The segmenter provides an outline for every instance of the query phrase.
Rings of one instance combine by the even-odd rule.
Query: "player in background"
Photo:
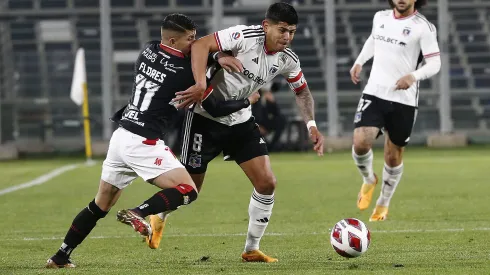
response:
[[[372,68],[367,85],[365,87],[356,112],[354,120],[355,126],[352,153],[353,158],[363,178],[363,183],[358,196],[357,207],[363,211],[369,207],[378,178],[373,171],[373,158],[372,145],[374,141],[382,132],[385,136],[384,153],[384,165],[381,192],[369,221],[383,221],[387,218],[389,203],[403,174],[403,152],[410,139],[411,132],[416,119],[419,94],[419,81],[427,79],[438,73],[441,66],[436,30],[435,26],[426,19],[419,11],[427,2],[426,0],[388,0],[392,9],[380,11],[374,15],[372,31],[350,72],[353,84],[359,83],[362,65],[374,56]],[[418,67],[424,60],[426,65]]]
[[[199,39],[192,45],[192,67],[196,84],[185,91],[177,93],[178,108],[185,107],[197,102],[193,111],[188,113],[187,118],[181,160],[191,175],[198,189],[201,188],[209,162],[222,152],[227,160],[233,159],[240,166],[254,186],[249,205],[249,224],[245,247],[241,257],[245,261],[276,262],[278,260],[268,256],[259,250],[259,243],[270,220],[274,201],[274,193],[276,185],[276,179],[272,171],[266,144],[252,116],[250,107],[226,116],[215,118],[199,103],[202,98],[214,97],[220,100],[237,100],[246,98],[279,75],[284,75],[296,96],[296,102],[307,125],[314,148],[318,155],[322,155],[324,138],[317,128],[314,119],[314,103],[311,93],[301,70],[299,58],[288,46],[293,39],[298,21],[296,10],[288,3],[275,3],[269,7],[262,25],[250,26],[239,25],[222,30]],[[243,72],[231,73],[221,70],[211,79],[210,86],[206,81],[206,55],[214,51],[231,52],[243,65]]]
[[[195,40],[196,26],[190,18],[181,14],[171,14],[164,19],[161,26],[161,41],[150,41],[141,51],[135,64],[135,73],[133,91],[128,104],[114,115],[113,120],[121,126],[114,132],[110,141],[107,156],[103,164],[101,179],[96,197],[74,219],[59,250],[47,261],[46,268],[76,267],[70,259],[71,253],[87,236],[96,225],[98,220],[105,217],[111,208],[116,203],[124,188],[128,186],[139,176],[149,183],[163,189],[134,209],[122,210],[117,213],[117,219],[121,222],[130,225],[143,236],[151,236],[151,226],[144,220],[147,215],[176,210],[180,206],[189,204],[197,199],[198,193],[196,185],[184,167],[161,138],[177,113],[177,109],[170,104],[176,93],[194,84],[189,54],[191,45]],[[207,107],[223,109],[233,112],[242,108],[243,100],[224,102],[215,101]],[[221,65],[229,70],[239,70],[240,62],[232,57],[219,59]],[[248,102],[252,104],[256,97],[252,96]]]

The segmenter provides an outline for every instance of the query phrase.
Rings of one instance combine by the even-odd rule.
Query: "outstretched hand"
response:
[[[314,145],[313,149],[316,151],[318,156],[323,156],[324,150],[324,138],[323,136],[317,128],[313,126],[309,128],[310,138]]]

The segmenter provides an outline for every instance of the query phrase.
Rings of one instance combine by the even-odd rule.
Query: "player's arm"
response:
[[[436,29],[434,25],[430,24],[425,30],[421,37],[420,41],[420,45],[423,56],[425,61],[425,65],[420,68],[412,73],[412,74],[416,81],[424,80],[429,78],[433,76],[439,72],[441,67],[440,51],[437,39],[437,33]]]
[[[359,83],[360,79],[360,74],[362,70],[362,66],[369,60],[374,56],[374,52],[375,48],[373,34],[374,36],[374,29],[376,25],[376,20],[377,14],[374,15],[373,22],[372,31],[370,35],[364,44],[363,47],[354,64],[350,71],[351,79],[354,84],[355,84]]]
[[[438,46],[436,29],[434,25],[430,24],[424,30],[421,36],[420,41],[420,47],[425,61],[425,65],[413,72],[399,79],[396,84],[396,89],[405,90],[412,86],[414,82],[424,80],[429,78],[433,76],[439,72],[441,67],[440,51]]]
[[[314,149],[318,155],[323,155],[323,145],[324,139],[322,135],[317,128],[316,123],[314,119],[314,100],[300,67],[299,61],[291,60],[291,57],[288,61],[290,70],[284,74],[286,78],[291,90],[295,93],[296,97],[296,103],[301,114],[304,120],[307,125],[307,128],[310,134],[310,138],[314,144]]]
[[[371,34],[364,44],[362,49],[359,55],[354,64],[358,64],[362,66],[363,65],[374,56],[374,39],[372,35],[373,34]]]
[[[206,86],[206,76],[207,60],[209,53],[220,51],[233,51],[238,49],[242,46],[243,36],[239,27],[231,27],[208,35],[200,39],[193,43],[191,50],[192,69],[194,78],[196,84],[185,91],[176,93],[177,97],[173,101],[182,101],[175,107],[180,108],[186,107],[201,100],[207,87]]]
[[[219,100],[215,97],[210,95],[206,95],[205,92],[205,97],[202,102],[202,106],[211,116],[216,117],[226,116],[242,109],[248,107],[252,104],[256,103],[260,97],[259,93],[255,91],[252,95],[245,99],[237,100]]]

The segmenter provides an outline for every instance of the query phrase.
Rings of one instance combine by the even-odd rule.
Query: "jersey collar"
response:
[[[168,46],[161,43],[159,45],[161,49],[172,55],[183,58],[185,57],[182,51],[176,49]]]
[[[277,52],[270,51],[267,49],[265,41],[264,42],[264,47],[263,45],[264,52],[268,55],[273,55],[277,53]]]
[[[395,13],[395,9],[393,9],[393,18],[397,20],[402,20],[410,18],[415,15],[418,14],[418,11],[416,10],[411,14],[407,16],[403,17],[397,17]]]

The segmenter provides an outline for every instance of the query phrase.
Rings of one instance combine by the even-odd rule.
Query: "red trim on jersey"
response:
[[[214,89],[211,85],[205,90],[205,91],[203,95],[202,101],[203,100],[205,100],[209,95],[210,94],[211,94]]]
[[[218,32],[215,32],[214,35],[214,37],[219,49],[219,51],[223,51],[219,37]]]
[[[287,81],[287,82],[292,83],[297,81],[300,80],[303,75],[302,71],[300,71],[296,77],[292,78],[288,78]]]
[[[424,58],[428,58],[436,56],[439,56],[440,54],[440,52],[435,52],[433,53],[432,53],[424,55]]]
[[[296,94],[300,92],[305,88],[306,88],[307,84],[306,82],[304,83],[299,87],[294,89],[294,91]]]
[[[268,50],[265,42],[264,43],[264,47],[263,47],[266,54],[269,55],[273,55],[277,53],[277,52],[270,51]]]
[[[394,19],[401,20],[402,20],[412,17],[414,15],[418,14],[418,11],[416,10],[411,14],[407,16],[402,16],[398,17],[396,16],[395,9],[393,9],[393,15]]]
[[[147,139],[142,142],[142,143],[147,145],[151,145],[153,146],[157,144],[157,141],[160,139]]]
[[[178,50],[168,46],[161,43],[159,44],[160,48],[166,52],[172,55],[183,58],[185,57],[182,51]]]

